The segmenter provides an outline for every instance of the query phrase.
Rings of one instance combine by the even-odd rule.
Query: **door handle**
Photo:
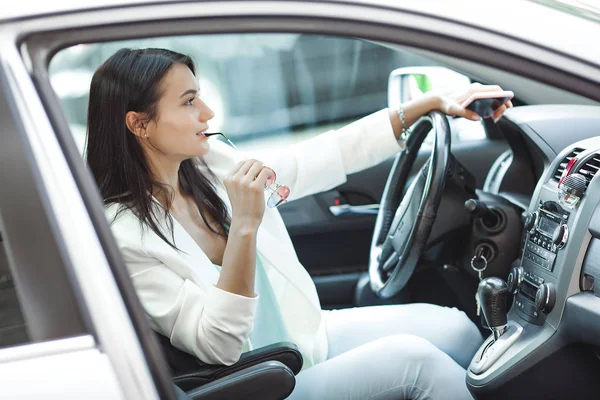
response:
[[[377,215],[379,210],[380,204],[360,205],[351,205],[345,204],[343,205],[334,205],[329,207],[330,212],[336,217],[344,215]]]

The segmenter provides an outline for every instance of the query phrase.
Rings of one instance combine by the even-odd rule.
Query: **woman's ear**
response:
[[[146,137],[146,123],[141,113],[132,111],[126,112],[125,121],[126,125],[130,132],[131,132],[141,139]]]

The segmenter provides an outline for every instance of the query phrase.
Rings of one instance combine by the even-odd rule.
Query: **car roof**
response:
[[[490,4],[476,0],[424,0],[417,2],[413,0],[287,0],[296,3],[313,3],[317,1],[322,4],[327,3],[337,3],[369,5],[382,8],[400,9],[447,17],[447,18],[479,25],[484,11],[492,17],[483,19],[487,26],[491,20],[502,20],[503,10],[514,13],[511,19],[502,21],[505,30],[513,25],[520,16],[514,15],[515,11],[526,10],[528,15],[532,15],[530,11],[536,10],[541,12],[550,10],[557,15],[571,15],[566,12],[550,8],[544,5],[529,1],[517,0],[506,0],[494,4],[490,10]],[[90,0],[83,1],[78,0],[55,0],[51,2],[36,2],[35,7],[29,2],[15,2],[8,8],[3,9],[0,13],[0,21],[39,17],[53,14],[79,12],[83,11],[116,7],[125,8],[131,6],[147,4],[184,3],[196,3],[209,2],[210,0]],[[252,2],[261,0],[242,0],[242,2]],[[493,24],[490,28],[494,28]]]
[[[34,18],[55,14],[76,12],[120,6],[125,7],[133,5],[176,2],[176,0],[87,0],[83,1],[69,0],[55,0],[51,2],[46,1],[44,2],[39,1],[34,5],[30,2],[15,2],[8,8],[4,8],[0,13],[0,21]]]
[[[600,47],[593,44],[595,38],[600,37],[600,23],[589,19],[532,1],[516,0],[506,0],[492,3],[472,0],[318,0],[319,6],[324,6],[328,3],[351,4],[370,6],[381,9],[397,9],[444,19],[513,37],[590,62],[596,66],[600,66]],[[3,22],[34,18],[42,18],[49,15],[71,13],[97,9],[116,8],[126,8],[132,6],[148,4],[183,3],[205,3],[211,1],[203,0],[192,1],[178,0],[56,0],[37,3],[34,7],[30,2],[13,2],[10,8],[5,8],[0,14],[0,27]],[[316,0],[288,0],[294,3],[314,4]],[[242,0],[246,3],[258,2],[261,0]],[[247,14],[249,7],[239,13]]]

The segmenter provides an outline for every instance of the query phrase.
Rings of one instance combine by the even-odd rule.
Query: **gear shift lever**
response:
[[[507,322],[507,315],[506,302],[508,294],[508,287],[505,281],[496,277],[490,277],[482,280],[479,284],[477,291],[477,296],[484,316],[489,326],[493,333],[493,337],[491,336],[487,338],[476,353],[469,367],[470,372],[476,375],[484,373],[518,340],[524,328],[517,322],[513,320]]]
[[[506,331],[507,327],[507,316],[506,303],[508,292],[508,288],[505,281],[496,277],[489,277],[482,280],[479,284],[477,293],[483,314],[488,324],[494,335],[494,340],[498,340]]]

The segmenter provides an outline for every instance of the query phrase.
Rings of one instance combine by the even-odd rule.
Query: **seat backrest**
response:
[[[170,339],[159,333],[155,332],[154,333],[157,339],[162,348],[163,352],[173,378],[174,377],[187,374],[191,371],[195,371],[206,364],[203,363],[195,357],[174,347],[170,342]]]
[[[25,321],[22,314],[8,261],[6,249],[0,231],[0,348],[17,345],[30,342],[29,336],[27,332]]]

